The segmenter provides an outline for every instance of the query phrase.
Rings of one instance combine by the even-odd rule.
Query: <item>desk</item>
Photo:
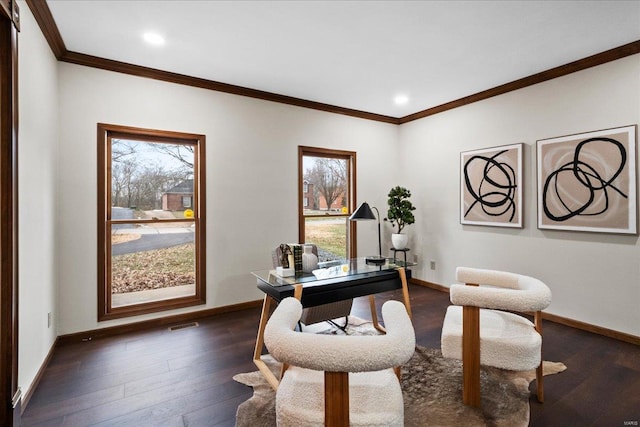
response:
[[[333,302],[369,295],[370,306],[373,324],[376,329],[384,332],[384,328],[379,325],[375,303],[374,294],[399,289],[403,290],[403,301],[411,318],[411,310],[405,269],[388,262],[381,266],[369,265],[362,259],[352,259],[341,265],[319,271],[318,275],[308,274],[296,277],[280,277],[275,274],[275,270],[266,270],[251,273],[257,278],[257,287],[265,293],[254,353],[254,362],[271,386],[276,390],[279,382],[261,358],[264,341],[264,331],[271,313],[272,303],[277,303],[287,297],[295,297],[299,299],[304,307],[311,307]]]

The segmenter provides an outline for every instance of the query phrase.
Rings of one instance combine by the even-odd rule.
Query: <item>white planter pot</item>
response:
[[[391,236],[392,244],[395,249],[405,249],[407,245],[408,240],[408,236],[406,234],[402,233],[398,234],[399,233],[393,233]]]

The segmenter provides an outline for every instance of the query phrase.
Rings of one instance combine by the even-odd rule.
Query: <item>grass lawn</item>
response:
[[[112,256],[112,293],[121,293],[170,287],[195,283],[195,248],[193,243],[163,249]]]
[[[306,239],[306,243],[314,243],[319,247],[340,257],[346,257],[346,228],[344,223],[329,223],[321,221],[314,221],[308,218],[305,225]]]

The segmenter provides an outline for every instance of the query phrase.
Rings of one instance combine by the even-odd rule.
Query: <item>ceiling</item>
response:
[[[640,1],[275,1],[157,1],[47,0],[48,5],[66,47],[70,51],[331,105],[394,117],[403,117],[611,49],[640,40]],[[166,41],[163,46],[150,46],[141,36],[148,30],[162,35]],[[403,105],[396,105],[393,98],[401,93],[410,99]]]

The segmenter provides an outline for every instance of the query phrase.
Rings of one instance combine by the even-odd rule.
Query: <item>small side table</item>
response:
[[[393,263],[395,264],[396,262],[397,252],[402,252],[403,254],[404,259],[404,263],[403,267],[407,268],[408,267],[407,260],[407,252],[410,251],[410,248],[397,249],[392,247],[390,250],[393,251]]]

